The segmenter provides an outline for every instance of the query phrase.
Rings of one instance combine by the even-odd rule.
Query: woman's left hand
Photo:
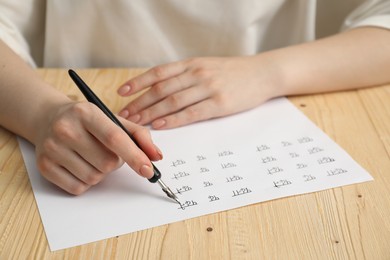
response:
[[[260,55],[253,56],[220,58],[193,58],[157,66],[123,84],[117,92],[122,96],[128,96],[143,90],[148,89],[131,102],[118,114],[134,123],[143,124],[151,124],[154,129],[167,129],[177,127],[204,120],[225,116],[246,110],[259,105],[267,100],[277,96],[278,82],[278,68],[271,59],[264,58]]]

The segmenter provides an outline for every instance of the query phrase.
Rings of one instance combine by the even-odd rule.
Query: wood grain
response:
[[[187,220],[68,249],[50,252],[31,187],[15,135],[0,127],[0,259],[390,259],[390,86],[384,86],[355,91],[291,97],[292,102],[328,135],[342,147],[361,165],[371,173],[375,181],[275,200]],[[144,71],[140,69],[90,69],[77,71],[115,113],[132,98],[119,98],[116,93],[116,88],[126,80]],[[37,71],[45,80],[75,100],[84,99],[67,74],[66,70],[56,69],[44,69]]]

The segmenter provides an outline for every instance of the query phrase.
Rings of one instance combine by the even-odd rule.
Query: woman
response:
[[[252,108],[272,98],[280,96],[341,90],[379,85],[390,81],[390,74],[387,70],[390,66],[390,2],[378,0],[366,1],[346,19],[342,31],[326,38],[316,39],[315,27],[319,1],[314,0],[212,1],[121,1],[85,0],[80,1],[36,0],[21,3],[9,0],[0,5],[0,92],[0,124],[36,145],[37,163],[43,176],[69,193],[80,194],[99,182],[109,173],[125,162],[141,175],[148,178],[153,175],[150,160],[162,159],[162,153],[153,143],[147,131],[138,125],[151,124],[154,129],[168,129],[211,118],[224,116]],[[128,137],[96,108],[85,102],[73,102],[40,79],[33,71],[34,66],[53,67],[155,67],[123,84],[118,90],[119,95],[127,96],[149,87],[148,91],[126,106],[120,113],[126,126],[140,143],[142,150],[135,147]]]

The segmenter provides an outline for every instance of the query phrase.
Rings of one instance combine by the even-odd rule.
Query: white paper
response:
[[[195,217],[273,199],[372,180],[371,176],[361,167],[343,150],[310,121],[285,98],[279,98],[271,101],[253,110],[232,116],[200,123],[176,129],[152,132],[153,139],[164,153],[164,160],[155,164],[163,174],[163,180],[176,194],[182,203],[182,207],[166,197],[157,184],[152,184],[137,175],[129,167],[124,166],[110,175],[101,183],[80,196],[68,195],[44,179],[36,169],[34,149],[32,145],[20,138],[20,145],[51,251],[58,250]]]

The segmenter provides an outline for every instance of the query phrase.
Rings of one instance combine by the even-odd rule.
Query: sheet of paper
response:
[[[162,171],[164,181],[176,194],[183,205],[180,206],[166,197],[157,184],[152,184],[137,175],[129,167],[124,166],[112,174],[101,183],[80,196],[70,196],[42,178],[36,167],[34,150],[32,145],[20,139],[20,144],[50,248],[54,250],[62,249],[203,215],[278,198],[322,190],[335,187],[372,180],[371,176],[361,167],[343,150],[310,121],[286,99],[281,98],[269,102],[253,110],[240,114],[167,131],[152,131],[155,143],[162,149],[165,159],[155,164]]]

